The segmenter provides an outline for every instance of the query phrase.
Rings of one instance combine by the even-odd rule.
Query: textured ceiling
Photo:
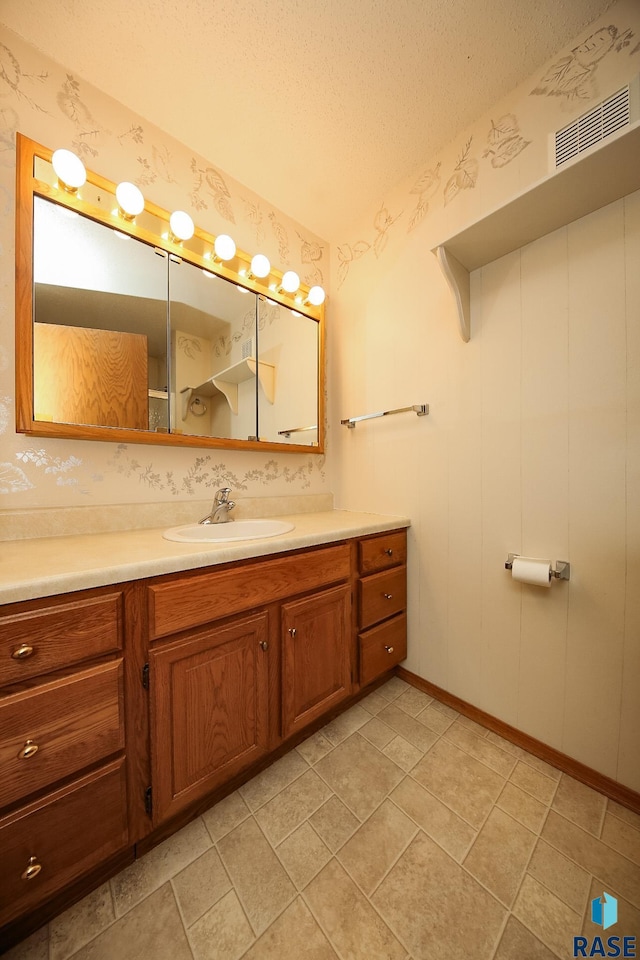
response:
[[[345,229],[389,188],[428,159],[613,4],[607,0],[246,0],[5,0],[0,0],[0,20],[40,50],[171,134],[325,239],[342,238]]]

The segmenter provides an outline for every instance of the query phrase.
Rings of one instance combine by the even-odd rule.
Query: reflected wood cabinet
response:
[[[406,655],[405,583],[406,532],[402,530],[272,556],[0,607],[0,756],[6,774],[0,787],[0,839],[4,868],[0,888],[0,943],[12,945],[75,901],[294,745],[376,679],[385,675]],[[380,610],[379,591],[389,592],[389,583],[396,597]]]

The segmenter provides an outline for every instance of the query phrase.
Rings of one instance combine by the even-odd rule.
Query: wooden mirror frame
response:
[[[16,431],[32,436],[170,446],[211,448],[286,453],[323,454],[325,445],[324,362],[324,304],[318,307],[299,302],[293,296],[279,293],[257,279],[241,276],[240,269],[248,272],[252,256],[238,249],[232,262],[237,270],[206,257],[205,253],[213,247],[215,236],[197,227],[192,240],[177,245],[169,239],[169,212],[145,199],[145,214],[150,214],[165,227],[156,233],[127,221],[108,210],[93,206],[76,195],[37,179],[35,175],[35,158],[51,162],[53,151],[17,132],[16,137],[17,182],[16,188]],[[318,442],[315,446],[259,440],[242,440],[140,430],[125,428],[34,420],[33,317],[34,284],[33,279],[33,245],[34,195],[52,201],[176,256],[318,322]],[[87,169],[87,182],[113,197],[112,207],[117,207],[115,196],[116,184]],[[268,279],[281,280],[283,273],[273,268]],[[305,297],[310,288],[302,283],[297,295]]]

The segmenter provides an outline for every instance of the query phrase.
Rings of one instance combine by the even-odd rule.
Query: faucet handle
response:
[[[219,489],[215,495],[214,502],[220,504],[227,503],[229,495],[231,492],[231,488],[227,487]]]

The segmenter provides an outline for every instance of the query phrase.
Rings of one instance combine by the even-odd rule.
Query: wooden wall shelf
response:
[[[217,373],[203,383],[196,386],[183,388],[181,392],[182,396],[182,419],[185,421],[192,399],[197,396],[211,396],[222,393],[225,397],[233,414],[238,414],[238,384],[258,375],[259,382],[269,403],[273,404],[275,397],[275,365],[264,361],[258,361],[254,358],[248,357]]]
[[[461,338],[466,342],[470,339],[470,272],[640,189],[640,121],[636,121],[624,130],[607,138],[596,148],[579,156],[457,233],[444,240],[432,249],[456,299]]]

